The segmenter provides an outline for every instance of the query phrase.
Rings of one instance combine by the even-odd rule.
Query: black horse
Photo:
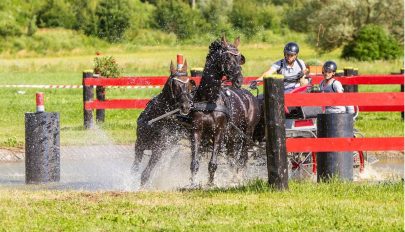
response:
[[[209,48],[209,53],[206,58],[206,62],[200,84],[193,99],[194,105],[191,115],[192,119],[192,126],[191,141],[192,149],[191,176],[191,184],[195,185],[195,177],[199,169],[200,153],[201,145],[212,144],[212,152],[209,164],[209,175],[208,184],[212,185],[217,167],[217,160],[218,154],[225,144],[228,157],[236,158],[238,170],[244,169],[246,166],[248,155],[249,140],[251,140],[254,129],[260,118],[260,112],[257,100],[249,91],[240,88],[243,78],[241,71],[241,65],[245,60],[237,48],[240,42],[238,37],[233,44],[228,44],[223,36],[222,39],[213,42]],[[232,86],[226,87],[222,87],[222,79],[224,75],[232,82]]]
[[[166,114],[177,110],[178,109],[181,115],[185,115],[189,114],[192,104],[191,92],[195,87],[195,83],[187,77],[187,63],[186,60],[181,70],[176,70],[171,62],[170,68],[171,74],[164,86],[161,93],[152,99],[147,105],[145,109],[138,118],[137,123],[137,139],[135,145],[135,158],[133,166],[133,170],[135,173],[139,171],[139,166],[142,160],[143,156],[145,150],[151,150],[152,152],[151,156],[146,168],[143,171],[141,177],[141,185],[144,185],[148,180],[153,169],[161,157],[164,150],[169,146],[177,142],[181,133],[184,133],[185,129],[177,120],[175,115],[165,117],[160,120],[151,123],[153,119]]]

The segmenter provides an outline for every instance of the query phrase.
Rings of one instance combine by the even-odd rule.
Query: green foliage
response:
[[[130,25],[129,19],[130,21],[131,10],[129,0],[101,0],[96,9],[95,13],[97,17],[97,33],[100,38],[103,38],[110,42],[117,42],[121,40],[123,36],[125,31]]]
[[[280,33],[282,29],[281,23],[282,19],[280,15],[282,15],[283,9],[284,8],[276,6],[269,4],[265,4],[259,8],[259,12],[258,13],[260,18],[260,22],[265,30],[269,29],[273,31],[273,32]]]
[[[171,46],[176,44],[177,38],[175,34],[173,33],[166,33],[159,30],[145,29],[136,29],[132,30],[132,29],[126,31],[124,37],[125,40],[129,42],[126,46],[129,47],[136,47],[142,45],[167,45]]]
[[[249,1],[239,0],[235,0],[231,11],[229,14],[229,18],[233,26],[241,31],[246,36],[249,38],[253,37],[262,27],[260,19],[257,15],[257,10],[255,2]]]
[[[272,4],[271,5],[271,1],[260,0],[250,1],[236,0],[233,4],[231,11],[228,13],[229,19],[232,24],[234,28],[242,32],[247,38],[249,40],[253,39],[258,33],[264,30],[272,30],[273,32],[280,33],[281,31],[281,17],[279,16],[282,11],[282,7],[277,7]]]
[[[205,2],[199,2],[199,7],[202,16],[209,25],[210,33],[214,35],[218,36],[224,33],[229,36],[233,34],[233,30],[232,26],[229,21],[227,15],[231,9],[231,3],[227,0],[213,0]]]
[[[78,30],[82,31],[86,34],[89,35],[93,35],[97,36],[97,19],[95,13],[99,0],[91,0],[87,1],[77,0],[71,0],[72,4],[72,10],[74,13],[76,19],[74,24],[73,27],[74,30]]]
[[[189,5],[180,0],[159,0],[157,4],[156,10],[154,16],[155,22],[157,28],[167,32],[176,34],[179,39],[185,39],[190,38],[194,35],[204,30],[207,26],[198,11],[193,11]]]
[[[46,0],[45,4],[39,9],[37,13],[37,25],[41,28],[58,27],[62,27],[71,29],[76,22],[76,18],[69,2],[61,0]]]
[[[20,36],[22,33],[20,27],[13,23],[9,21],[5,21],[3,20],[1,21],[0,22],[0,35],[1,37],[14,36]]]
[[[27,36],[32,36],[34,35],[38,28],[36,24],[36,19],[37,21],[36,17],[37,18],[35,14],[32,19],[29,21],[27,31]]]
[[[120,77],[121,71],[123,70],[119,66],[114,57],[110,56],[98,56],[94,58],[94,73],[99,74],[103,77],[107,77],[114,78]]]
[[[375,25],[367,25],[360,30],[358,34],[354,38],[354,40],[347,44],[344,48],[342,52],[342,57],[347,58],[355,58],[359,60],[376,60],[383,59],[388,60],[397,58],[401,55],[403,50],[396,40],[385,32],[383,28],[379,26]]]
[[[3,56],[8,54],[13,55],[19,54],[21,56],[42,56],[46,55],[51,56],[79,54],[89,53],[93,53],[95,49],[103,49],[109,45],[107,42],[91,36],[86,36],[82,33],[73,30],[57,29],[39,29],[34,35],[30,36],[26,35],[22,35],[18,37],[10,38],[4,38],[0,37],[0,42],[3,46],[0,46],[0,53],[3,53]]]
[[[293,4],[289,5],[289,9],[284,20],[293,30],[307,33],[309,41],[313,46],[318,48],[320,52],[330,51],[343,45],[352,40],[357,33],[359,29],[369,24],[373,24],[380,25],[387,28],[398,40],[403,42],[403,21],[404,15],[403,8],[404,4],[402,0],[394,0],[389,2],[385,1],[353,1],[341,0],[329,1],[307,0],[295,0]]]

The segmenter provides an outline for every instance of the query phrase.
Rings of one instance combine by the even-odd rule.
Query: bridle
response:
[[[220,55],[222,59],[222,54],[230,54],[236,57],[240,57],[241,60],[241,54],[236,48],[230,47],[225,48],[227,49],[226,51],[222,51],[220,54]],[[228,76],[232,76],[236,73],[230,73],[230,70],[227,70],[225,67],[225,66],[224,62],[221,62],[221,76],[225,76],[230,77]]]
[[[177,81],[183,84],[188,84],[190,80],[188,77],[186,78],[188,79],[183,80],[177,77],[186,76],[187,76],[187,72],[177,72],[171,75],[174,76],[170,78],[169,82],[170,92],[172,99],[176,100],[180,98],[182,96],[186,96],[188,100],[189,99],[190,99],[189,95],[188,88],[181,88],[181,92],[180,92],[176,94],[174,93],[173,82],[176,81]]]

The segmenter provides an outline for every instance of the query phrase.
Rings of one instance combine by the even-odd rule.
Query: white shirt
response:
[[[279,74],[283,74],[285,82],[284,83],[284,92],[287,93],[300,86],[300,85],[297,79],[299,74],[304,72],[306,68],[304,61],[301,60],[297,58],[290,67],[289,65],[288,65],[285,59],[280,60],[272,64],[271,68],[277,71],[280,70]],[[298,63],[298,61],[301,65],[301,68]]]
[[[344,89],[340,81],[333,79],[332,80],[331,84],[325,84],[328,83],[324,80],[322,80],[319,86],[321,91],[325,93],[332,93],[336,92],[339,93],[343,93],[344,91]],[[354,107],[352,106],[326,106],[325,108],[325,112],[328,113],[349,113],[353,114],[354,112]]]

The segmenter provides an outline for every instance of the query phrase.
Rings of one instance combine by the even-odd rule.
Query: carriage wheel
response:
[[[353,152],[353,166],[354,172],[362,173],[364,170],[365,164],[365,160],[366,152],[360,151],[357,151]]]
[[[308,152],[302,152],[298,153],[288,153],[288,158],[289,178],[296,178],[311,177],[317,174],[316,160],[316,153]],[[354,151],[353,154],[353,163],[354,175],[364,172],[366,152],[360,151]]]
[[[310,178],[314,177],[315,174],[316,176],[316,154],[311,152],[300,152],[294,153],[296,152],[292,153],[288,153],[288,158],[289,178],[292,179],[302,179],[310,177]]]
[[[353,164],[354,172],[362,173],[364,171],[365,165],[365,158],[367,157],[367,153],[362,151],[356,151],[354,152],[353,153],[353,157],[354,161]],[[363,134],[355,129],[354,133],[354,137],[356,138],[360,137],[361,138],[365,137],[364,134]]]

